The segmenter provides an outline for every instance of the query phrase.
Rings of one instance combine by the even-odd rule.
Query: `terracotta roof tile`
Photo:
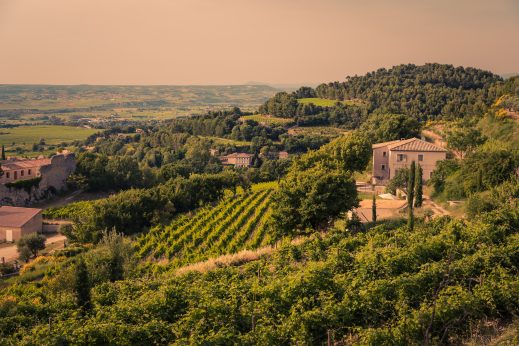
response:
[[[413,138],[411,139],[405,140],[389,145],[388,148],[389,150],[406,151],[415,151],[436,152],[447,152],[445,149],[428,142],[422,140],[417,138]]]
[[[45,159],[23,160],[6,160],[1,162],[1,165],[2,169],[14,170],[45,166],[45,165],[49,165],[51,164],[51,160],[52,159],[49,158]]]
[[[387,146],[392,144],[400,142],[400,140],[396,140],[392,141],[384,142],[381,143],[373,144],[372,147],[374,149]]]

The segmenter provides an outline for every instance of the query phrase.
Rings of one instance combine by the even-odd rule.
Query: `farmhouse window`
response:
[[[381,170],[384,171],[385,171],[385,165],[381,165]]]
[[[10,174],[8,171],[6,174],[6,178],[9,179],[10,178]]]
[[[28,169],[28,175],[31,175],[32,174],[31,169]]]
[[[24,170],[21,170],[20,174],[21,173],[20,175],[23,177],[24,175]]]
[[[423,161],[424,155],[423,154],[419,154],[418,157],[418,161]]]
[[[383,153],[383,157],[386,157],[386,152],[384,151]]]
[[[398,154],[397,157],[397,161],[399,162],[406,161],[406,155],[402,154]]]

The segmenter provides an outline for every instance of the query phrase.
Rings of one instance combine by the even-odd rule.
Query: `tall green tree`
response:
[[[81,256],[76,265],[75,272],[75,276],[74,289],[77,300],[78,306],[87,311],[91,309],[91,287],[87,268],[83,258]]]
[[[422,206],[423,202],[423,171],[419,163],[416,166],[416,171],[414,185],[414,193],[415,197],[414,206],[418,208]]]
[[[5,150],[5,146],[3,145],[2,144],[1,153],[1,160],[6,160]]]
[[[125,259],[124,257],[125,253],[128,254],[132,249],[126,246],[125,247],[124,239],[123,235],[117,233],[114,228],[112,231],[103,233],[103,237],[100,245],[105,245],[109,253],[109,259],[108,263],[109,277],[110,281],[113,282],[124,279],[124,263]]]
[[[415,161],[412,161],[409,171],[409,175],[407,189],[408,214],[408,228],[411,232],[414,228],[414,212],[413,208],[414,202],[414,190],[415,178],[416,168]]]
[[[485,136],[483,136],[479,130],[475,128],[457,127],[452,130],[448,132],[446,137],[448,149],[454,151],[462,160],[465,155],[474,151],[476,147],[483,144],[486,140]]]
[[[373,194],[372,205],[372,221],[375,223],[377,220],[377,211],[376,198],[376,194]]]
[[[275,233],[277,238],[300,233],[308,229],[323,229],[327,227],[332,219],[340,214],[358,206],[357,194],[354,180],[350,172],[339,169],[333,169],[320,164],[304,171],[292,170],[280,184],[280,188],[273,197],[274,202],[272,219]]]

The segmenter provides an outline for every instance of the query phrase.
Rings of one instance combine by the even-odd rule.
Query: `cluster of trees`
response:
[[[236,124],[232,129],[230,137],[231,139],[241,141],[251,141],[255,138],[260,138],[264,139],[275,140],[279,139],[279,136],[287,132],[282,126],[262,126],[257,122],[253,120],[247,120],[240,124]]]
[[[207,114],[194,116],[187,118],[179,118],[171,120],[167,123],[165,128],[168,132],[177,133],[187,133],[193,135],[212,136],[223,137],[232,133],[232,129],[239,123],[239,119],[242,115],[246,115],[238,108],[236,107],[230,110],[226,110],[209,112]]]
[[[363,171],[369,161],[370,153],[370,143],[368,139],[358,133],[354,133],[338,139],[324,146],[319,150],[307,153],[294,161],[286,176],[281,182],[278,190],[273,197],[272,230],[277,238],[298,233],[303,233],[308,230],[312,232],[316,229],[327,229],[334,218],[358,205],[356,186],[352,175],[354,171]]]
[[[496,85],[497,92],[501,97],[496,101],[496,105],[512,111],[519,112],[519,76],[515,76],[506,80],[502,85]]]
[[[434,196],[440,199],[457,200],[463,199],[468,197],[475,193],[488,190],[509,180],[515,176],[519,166],[519,151],[513,148],[510,143],[505,143],[498,141],[490,140],[477,148],[466,156],[463,160],[448,160],[439,162],[429,181],[434,191]]]
[[[291,135],[282,135],[281,138],[281,143],[283,147],[287,152],[292,153],[303,153],[309,150],[317,150],[323,145],[329,142],[330,140],[329,138],[322,136]]]
[[[87,152],[77,154],[77,170],[70,180],[73,185],[94,190],[114,190],[150,187],[176,177],[186,177],[193,173],[217,173],[223,170],[221,162],[209,152],[211,141],[183,134],[179,136],[161,136],[161,140],[172,139],[167,146],[160,146],[160,139],[157,147],[151,147],[147,145],[148,137],[142,137],[144,141],[136,147],[125,147],[113,154],[102,149],[107,147],[102,145],[97,149],[101,153]]]
[[[178,177],[148,189],[131,189],[120,192],[107,198],[89,202],[81,202],[61,208],[45,210],[45,216],[53,218],[71,218],[74,224],[62,231],[70,240],[80,242],[98,242],[103,231],[112,229],[127,235],[141,232],[151,225],[169,222],[173,216],[179,213],[187,212],[207,203],[216,201],[222,197],[226,189],[236,189],[238,185],[248,189],[249,183],[248,178],[233,171],[227,171],[217,174],[192,174],[188,178]]]
[[[408,64],[396,66],[390,69],[382,68],[362,76],[347,77],[346,82],[336,82],[319,85],[315,90],[318,97],[337,100],[354,99],[361,99],[369,104],[370,111],[378,110],[383,112],[404,114],[421,119],[454,118],[477,115],[483,115],[486,109],[496,97],[497,90],[492,86],[502,81],[500,77],[490,72],[472,68],[455,67],[451,65],[437,64],[427,64],[419,66]]]
[[[292,93],[282,92],[278,93],[273,97],[265,102],[259,109],[259,113],[268,114],[280,117],[291,118],[300,126],[324,126],[328,125],[350,129],[358,128],[363,121],[367,118],[368,112],[366,106],[352,105],[346,105],[341,102],[337,102],[334,106],[330,107],[317,106],[312,103],[299,103],[298,100],[302,96],[313,95],[307,91],[312,90],[310,87],[303,87]]]

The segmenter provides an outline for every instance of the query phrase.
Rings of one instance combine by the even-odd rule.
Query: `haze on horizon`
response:
[[[421,1],[277,0],[38,0],[0,0],[0,84],[165,84],[176,85],[199,84],[241,84],[251,81],[279,84],[316,84],[399,64],[434,62],[477,67],[497,73],[519,72],[519,0],[427,0]]]

